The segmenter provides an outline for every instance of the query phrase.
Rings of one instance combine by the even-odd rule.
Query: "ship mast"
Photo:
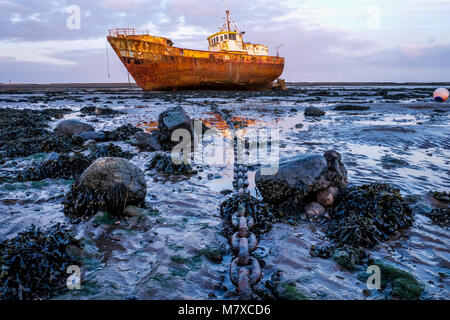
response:
[[[230,13],[228,9],[226,9],[226,18],[227,30],[228,32],[232,31],[230,29],[230,23],[231,25],[230,18]]]

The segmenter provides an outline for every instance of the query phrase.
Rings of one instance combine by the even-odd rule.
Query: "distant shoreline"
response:
[[[128,88],[136,89],[140,87],[135,83],[127,84],[129,83],[60,83],[38,84],[6,84],[0,83],[0,90],[5,90],[10,89],[14,90],[27,89],[63,89],[67,88],[88,89],[130,89]],[[437,86],[450,87],[450,82],[287,82],[286,85],[306,86],[304,87],[313,86],[389,86]]]

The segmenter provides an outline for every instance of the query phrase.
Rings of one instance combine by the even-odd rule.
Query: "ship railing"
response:
[[[135,28],[116,28],[114,29],[110,29],[109,31],[109,35],[117,37],[118,36],[124,36],[135,35],[136,33],[136,32]]]

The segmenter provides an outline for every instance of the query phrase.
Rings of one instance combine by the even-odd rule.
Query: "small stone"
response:
[[[130,217],[145,216],[148,212],[147,210],[133,205],[128,205],[124,210],[124,215]]]
[[[306,214],[308,217],[313,219],[317,218],[321,216],[325,213],[325,209],[323,206],[316,202],[311,202],[305,206],[305,210]]]
[[[87,147],[85,146],[95,145],[97,142],[94,140],[88,140],[84,142],[83,145],[83,146]]]
[[[317,194],[317,202],[321,205],[325,207],[329,207],[333,205],[336,197],[338,193],[338,188],[334,187],[329,187],[328,189],[319,191]]]
[[[305,116],[323,116],[325,115],[325,111],[319,108],[315,107],[307,107],[304,112]]]

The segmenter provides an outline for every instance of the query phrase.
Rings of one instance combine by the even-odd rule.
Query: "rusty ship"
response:
[[[207,38],[210,50],[195,50],[175,47],[171,39],[147,34],[136,34],[135,28],[122,28],[110,30],[107,39],[113,49],[137,84],[145,91],[196,89],[221,89],[254,90],[269,88],[272,84],[283,72],[285,60],[278,56],[269,56],[268,47],[263,45],[244,42],[243,37],[244,32],[240,32],[235,23],[231,18],[230,12],[226,9],[226,22],[219,32],[213,34]]]

